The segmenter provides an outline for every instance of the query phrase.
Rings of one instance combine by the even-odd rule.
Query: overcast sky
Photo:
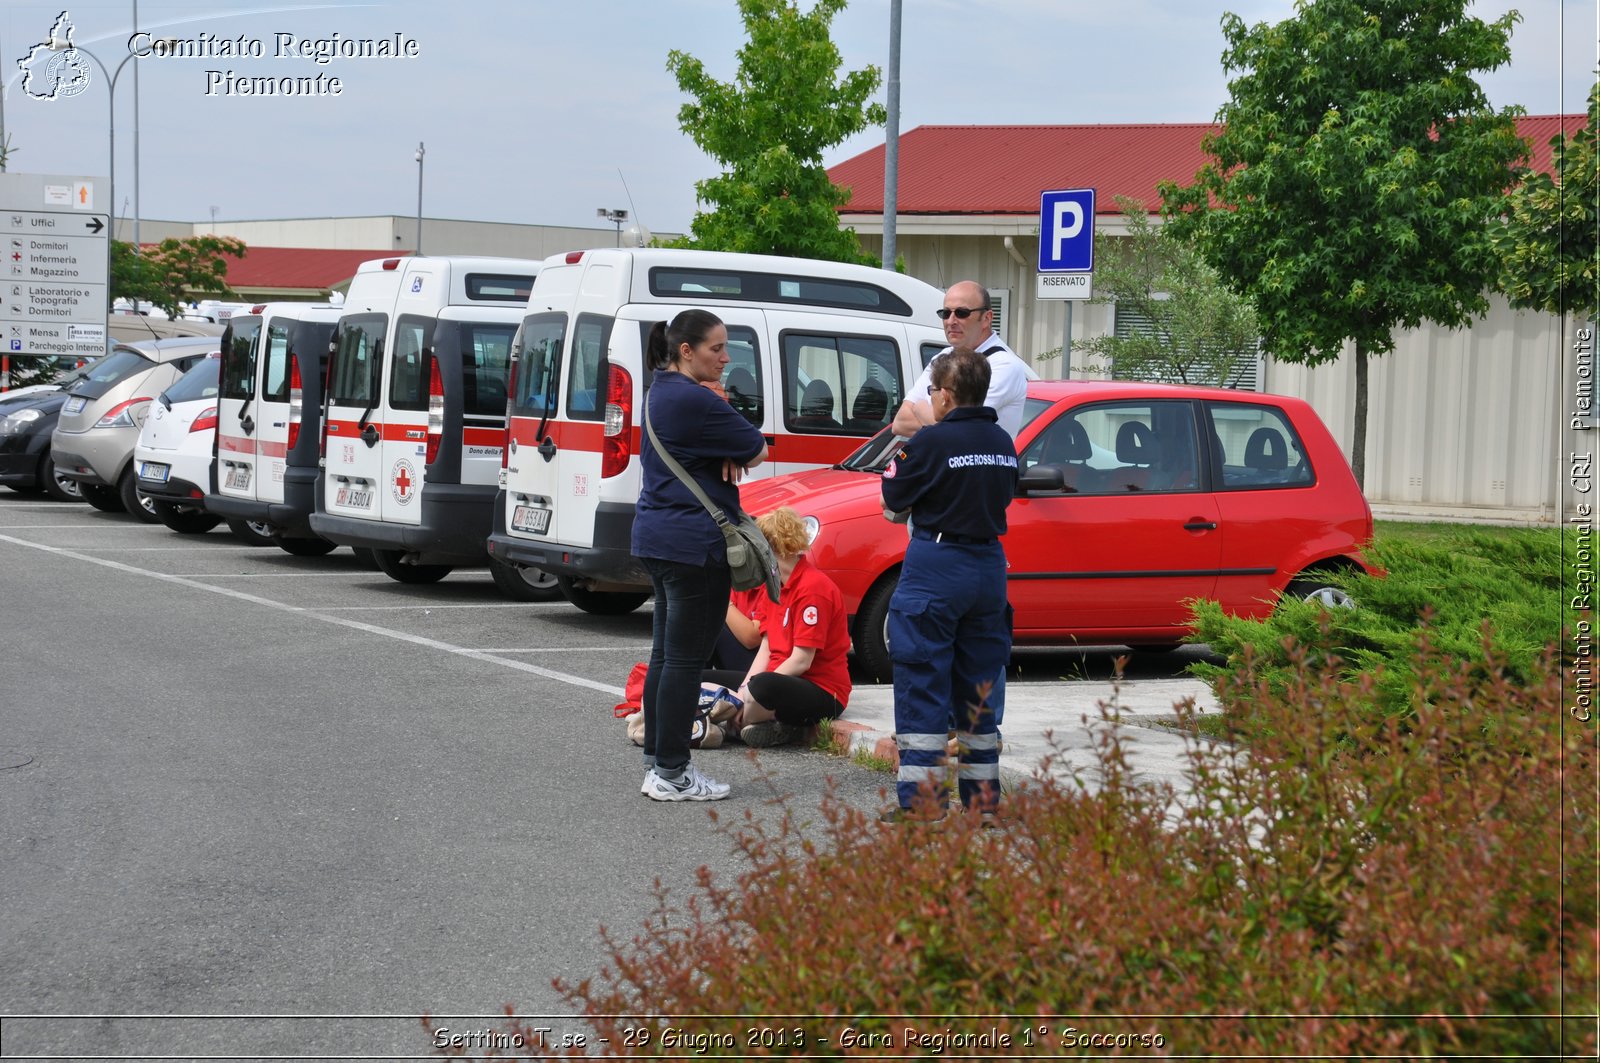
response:
[[[153,219],[218,220],[416,213],[418,141],[426,142],[422,211],[430,217],[596,227],[596,208],[627,208],[655,232],[686,230],[695,208],[693,184],[716,170],[677,124],[682,98],[664,65],[670,49],[701,57],[715,77],[731,81],[743,35],[735,0],[396,0],[368,3],[142,2],[138,3],[139,26],[159,36],[260,41],[263,59],[154,57],[131,60],[116,83],[117,201],[133,197],[134,69],[139,68],[140,216]],[[1252,23],[1291,15],[1292,0],[904,0],[901,131],[923,124],[1052,124],[1210,121],[1226,96],[1219,18],[1230,10]],[[23,92],[17,62],[47,36],[65,1],[7,0],[0,8],[0,56],[5,60],[4,126],[15,148],[10,171],[104,177],[108,155],[106,77],[95,67],[88,87],[74,97],[36,100]],[[1511,65],[1482,79],[1493,105],[1521,104],[1530,113],[1580,112],[1596,61],[1597,0],[1522,0]],[[67,6],[79,45],[113,70],[127,55],[133,0],[80,0]],[[889,0],[854,0],[833,26],[847,69],[888,62]],[[413,59],[275,59],[278,33],[303,38],[406,38],[417,42]],[[228,73],[240,78],[337,77],[342,93],[289,99],[226,94]],[[829,165],[882,142],[881,128],[833,149]],[[1481,18],[1498,18],[1512,3],[1483,0],[1472,11]]]

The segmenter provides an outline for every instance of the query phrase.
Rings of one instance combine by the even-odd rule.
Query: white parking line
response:
[[[565,601],[557,602],[525,603],[484,603],[480,604],[466,603],[431,604],[426,602],[404,605],[360,606],[328,606],[318,607],[326,611],[387,611],[425,609],[536,609],[571,608],[570,604]]]
[[[625,696],[625,690],[620,687],[498,656],[492,652],[468,649],[438,640],[331,615],[318,609],[292,606],[234,589],[209,585],[192,578],[166,574],[61,548],[31,542],[0,533],[0,541],[115,570],[224,596],[335,625],[525,672],[571,685],[594,690],[618,697]]]
[[[0,529],[22,530],[45,529],[63,529],[96,530],[110,529],[119,530],[146,530],[147,526],[141,524],[129,523],[94,525],[88,525],[81,523],[72,524],[24,524],[0,525]]]
[[[599,653],[632,652],[648,655],[653,646],[647,644],[642,645],[597,646],[589,647],[543,647],[521,648],[501,647],[475,648],[470,652],[499,653],[556,653],[595,652]]]

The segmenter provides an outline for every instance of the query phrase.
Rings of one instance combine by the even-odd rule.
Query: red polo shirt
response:
[[[781,589],[779,602],[774,604],[763,597],[760,601],[761,613],[759,620],[771,654],[767,671],[773,671],[788,658],[796,646],[816,649],[816,653],[805,677],[837,699],[842,706],[847,704],[851,688],[847,662],[850,640],[842,594],[831,578],[813,566],[802,554],[794,570]]]

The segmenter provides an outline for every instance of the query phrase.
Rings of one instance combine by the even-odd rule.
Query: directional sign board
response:
[[[110,218],[94,211],[96,187],[105,188],[104,179],[30,174],[0,174],[0,355],[97,356],[106,353]]]
[[[1095,189],[1046,190],[1041,195],[1038,297],[1044,299],[1087,299],[1091,296],[1090,275],[1093,268],[1093,241],[1095,225]]]

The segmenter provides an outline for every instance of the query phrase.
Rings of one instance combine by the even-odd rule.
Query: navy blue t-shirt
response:
[[[651,424],[660,441],[713,502],[733,521],[740,514],[738,486],[723,479],[723,462],[729,458],[741,464],[752,460],[765,445],[761,432],[715,393],[681,372],[657,371],[646,397]],[[723,535],[705,507],[661,460],[640,417],[642,488],[636,509],[631,542],[633,555],[699,565],[727,559]]]
[[[887,508],[896,511],[911,508],[913,525],[920,530],[980,538],[996,538],[1006,532],[1006,510],[1014,496],[1018,475],[1017,455],[1011,436],[997,425],[997,412],[986,406],[953,408],[940,422],[920,429],[904,446],[883,472],[882,495]]]

